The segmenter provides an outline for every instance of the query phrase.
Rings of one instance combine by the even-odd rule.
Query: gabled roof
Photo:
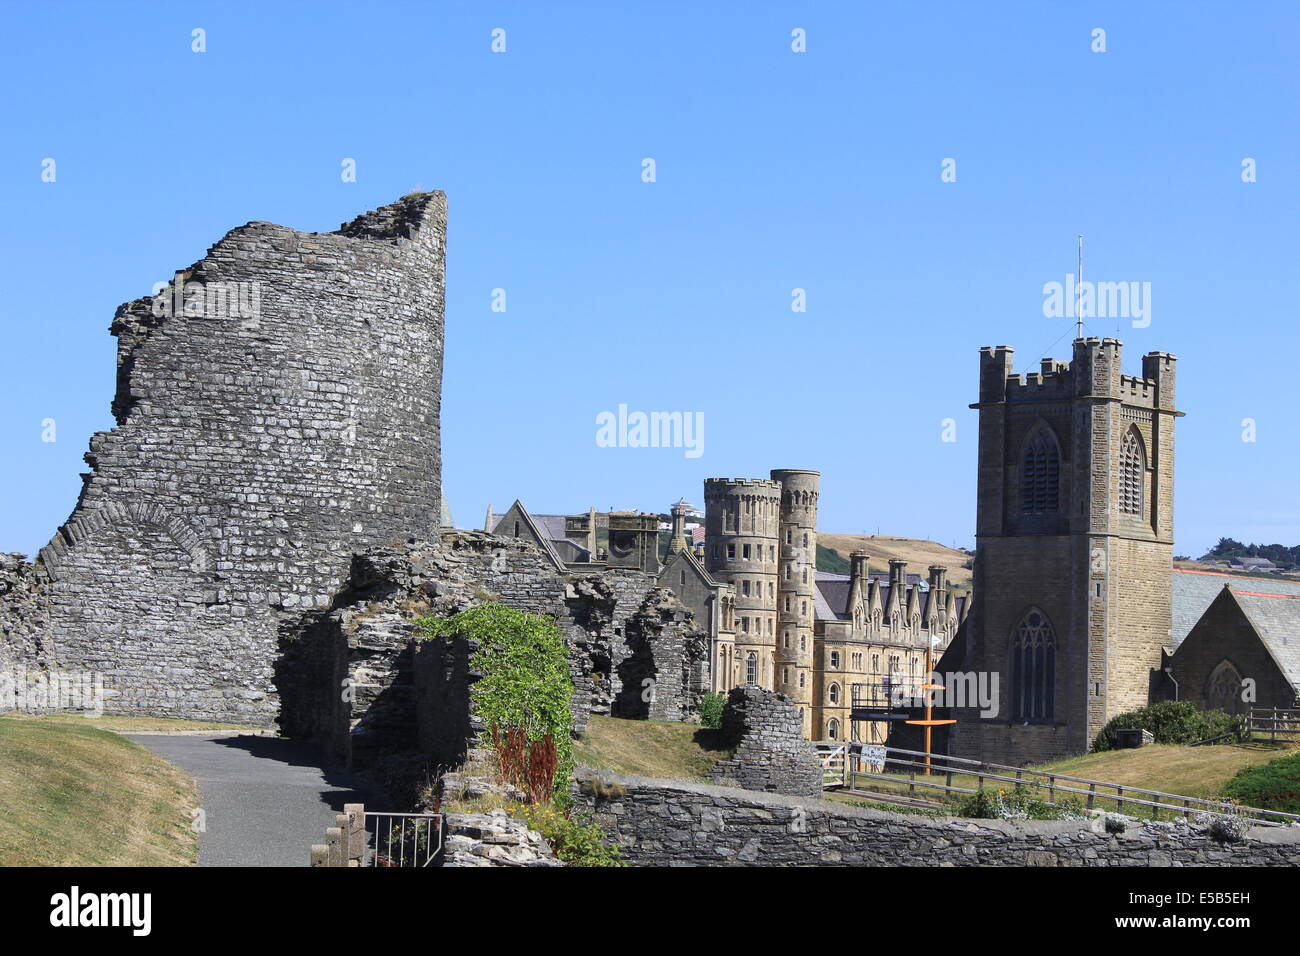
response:
[[[559,570],[565,570],[565,564],[557,552],[550,537],[538,524],[519,499],[517,499],[502,517],[493,530],[494,534],[509,537],[514,536],[510,534],[503,534],[503,529],[511,512],[516,512],[528,528],[534,538],[542,549],[555,564]],[[561,522],[561,533],[564,526]]]
[[[815,612],[817,620],[842,621],[850,620],[852,616],[848,606],[852,589],[852,580],[849,574],[818,571],[815,577]],[[900,611],[904,613],[908,610],[907,606],[908,594],[916,601],[916,608],[924,625],[931,620],[929,609],[935,593],[916,586],[920,583],[919,575],[908,575],[910,588],[901,596]],[[887,609],[890,601],[890,589],[888,574],[874,575],[870,577],[876,582],[878,599],[881,607]],[[959,621],[965,609],[966,596],[955,596],[954,611]]]
[[[1232,588],[1232,594],[1289,683],[1300,693],[1300,595],[1238,591]]]
[[[688,548],[674,554],[670,554],[664,562],[659,573],[661,577],[679,561],[687,562],[699,575],[707,587],[715,588],[724,586],[722,582],[717,581],[708,571],[692,550]]]
[[[1224,573],[1180,568],[1172,572],[1172,613],[1171,649],[1175,651],[1226,585],[1238,593],[1250,591],[1300,596],[1300,583],[1271,579],[1257,579]]]

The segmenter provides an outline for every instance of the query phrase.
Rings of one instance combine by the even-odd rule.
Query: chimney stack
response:
[[[904,591],[893,592],[892,589],[897,586],[901,586],[905,590],[907,580],[906,573],[907,562],[901,559],[889,559],[889,576],[891,591],[891,595],[894,593],[901,595]]]
[[[946,587],[946,567],[942,566],[931,566],[928,568],[929,574],[929,586],[931,591],[936,592],[942,592]]]

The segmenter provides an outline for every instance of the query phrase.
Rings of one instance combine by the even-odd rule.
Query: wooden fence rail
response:
[[[885,747],[886,763],[882,772],[863,772],[852,767],[856,756],[850,744],[847,755],[849,766],[846,789],[851,792],[860,789],[879,791],[890,784],[905,789],[910,800],[918,798],[918,789],[944,796],[974,794],[990,783],[1004,783],[1034,788],[1045,793],[1045,802],[1058,806],[1063,799],[1078,798],[1089,809],[1096,809],[1099,801],[1108,801],[1118,813],[1127,806],[1148,808],[1157,820],[1162,810],[1177,814],[1200,813],[1240,815],[1259,825],[1284,826],[1300,823],[1300,815],[1243,806],[1232,803],[1164,792],[1052,772],[1035,770],[942,755],[930,755],[930,765],[925,764],[926,753]],[[954,782],[957,777],[973,778],[974,786],[965,786]],[[844,743],[820,742],[817,747],[845,748]]]

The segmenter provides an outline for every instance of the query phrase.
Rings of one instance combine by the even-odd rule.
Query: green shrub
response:
[[[712,729],[717,729],[721,727],[722,717],[726,702],[726,697],[719,693],[711,692],[703,695],[699,701],[699,712],[703,726]]]
[[[1012,790],[1005,790],[982,788],[958,801],[957,816],[986,819],[1073,820],[1084,818],[1083,805],[1077,797],[1067,797],[1059,803],[1053,804],[1041,799],[1037,789],[1018,784]]]
[[[471,668],[482,675],[472,686],[475,712],[489,728],[522,729],[529,742],[541,742],[551,737],[556,748],[554,794],[565,795],[573,766],[571,701],[574,691],[569,665],[568,647],[560,628],[547,618],[492,603],[486,603],[445,618],[422,618],[416,621],[417,632],[427,638],[460,635],[478,643],[469,661]]]
[[[1221,796],[1239,801],[1248,806],[1290,813],[1300,814],[1300,751],[1282,758],[1242,769],[1224,786]]]
[[[578,819],[571,813],[560,810],[551,805],[535,804],[521,807],[518,811],[531,828],[538,831],[547,841],[558,858],[570,866],[587,867],[627,866],[618,847],[609,844],[603,831],[595,824]]]
[[[1188,744],[1229,733],[1240,736],[1244,719],[1221,711],[1200,711],[1191,703],[1186,701],[1154,703],[1136,711],[1118,715],[1107,723],[1094,740],[1093,752],[1118,749],[1118,730],[1138,728],[1150,731],[1158,744]]]

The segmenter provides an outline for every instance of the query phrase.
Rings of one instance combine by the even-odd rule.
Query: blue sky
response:
[[[115,342],[106,332],[115,308],[197,259],[229,229],[255,219],[321,232],[418,187],[446,190],[450,206],[443,429],[445,492],[462,527],[520,497],[536,512],[615,506],[660,511],[682,495],[699,504],[705,476],[764,476],[775,466],[822,471],[821,528],[973,542],[977,349],[1011,343],[1023,372],[1045,354],[1068,358],[1071,323],[1043,317],[1043,284],[1075,270],[1075,234],[1087,235],[1086,277],[1152,283],[1150,326],[1120,328],[1130,374],[1153,348],[1179,355],[1177,551],[1199,554],[1220,537],[1300,544],[1296,478],[1297,239],[1297,5],[1289,3],[945,3],[363,4],[307,3],[8,5],[0,38],[0,197],[8,220],[0,239],[3,410],[0,416],[0,550],[36,551],[73,509],[89,435],[112,426]],[[681,449],[597,448],[595,417],[618,407],[704,413],[704,455],[688,459]],[[807,312],[791,312],[791,289],[806,289]],[[357,182],[340,181],[342,159],[356,159]],[[792,29],[806,30],[807,53],[791,52]],[[506,30],[506,53],[490,51],[492,29]],[[206,30],[207,52],[191,52],[192,29]],[[507,312],[491,311],[492,289],[506,289]],[[956,159],[957,182],[941,182],[943,159]],[[57,160],[56,182],[40,181],[44,158]],[[1244,158],[1257,161],[1257,182],[1241,182]],[[1115,320],[1093,320],[1089,331],[1114,336]],[[1106,30],[1106,53],[1091,51],[1093,29]],[[641,181],[643,158],[656,160],[656,182]],[[57,422],[57,441],[41,441],[45,418]],[[941,441],[945,418],[956,420],[956,442]],[[1242,442],[1244,418],[1255,420],[1257,441]]]

